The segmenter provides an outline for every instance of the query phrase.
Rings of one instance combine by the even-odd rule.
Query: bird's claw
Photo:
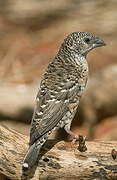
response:
[[[77,135],[75,135],[72,141],[72,145],[73,144],[77,143],[75,142],[79,140],[79,136]]]

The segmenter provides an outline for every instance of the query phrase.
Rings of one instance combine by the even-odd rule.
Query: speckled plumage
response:
[[[36,100],[36,105],[32,120],[30,134],[30,146],[28,151],[24,160],[23,169],[30,168],[36,163],[39,153],[41,147],[44,143],[50,134],[57,128],[63,127],[69,134],[72,120],[75,114],[83,91],[86,85],[88,77],[88,65],[86,60],[86,56],[88,52],[92,49],[96,47],[105,45],[103,40],[89,33],[83,32],[74,32],[67,37],[64,41],[59,50],[59,51],[53,60],[49,64],[47,69],[41,82],[39,91]]]

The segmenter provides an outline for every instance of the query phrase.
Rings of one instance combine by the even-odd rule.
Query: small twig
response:
[[[84,137],[81,135],[79,135],[79,144],[78,149],[80,152],[84,152],[88,150],[87,149],[85,142],[86,137]]]
[[[115,160],[117,157],[117,151],[114,149],[113,148],[111,154],[113,159]]]

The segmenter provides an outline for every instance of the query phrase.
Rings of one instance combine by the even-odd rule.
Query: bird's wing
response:
[[[71,99],[79,93],[81,92],[81,84],[77,83],[79,82],[72,81],[68,81],[70,82],[65,82],[63,86],[62,84],[62,88],[58,85],[54,89],[53,91],[50,87],[48,88],[47,88],[43,86],[40,87],[40,90],[37,96],[37,101],[34,113],[32,120],[31,126],[30,137],[30,144],[32,144],[38,139],[48,132],[49,131],[51,131],[59,122],[64,116],[69,109],[69,100]],[[53,86],[55,85],[51,83],[49,83],[49,85],[52,84]],[[85,86],[84,84],[83,86]]]
[[[36,106],[35,109],[34,114],[32,119],[30,135],[30,144],[32,144],[39,138],[55,127],[66,113],[68,111],[68,107],[64,101],[66,97],[67,92],[57,92],[56,91],[55,96],[53,94],[48,91],[44,96],[39,95],[37,98]]]

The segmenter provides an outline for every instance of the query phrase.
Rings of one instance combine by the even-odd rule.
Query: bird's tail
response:
[[[44,143],[45,142],[41,143],[40,142],[38,139],[34,144],[30,146],[26,155],[24,159],[24,161],[22,167],[23,170],[27,170],[31,168],[35,165],[38,158],[39,154],[41,148]]]

